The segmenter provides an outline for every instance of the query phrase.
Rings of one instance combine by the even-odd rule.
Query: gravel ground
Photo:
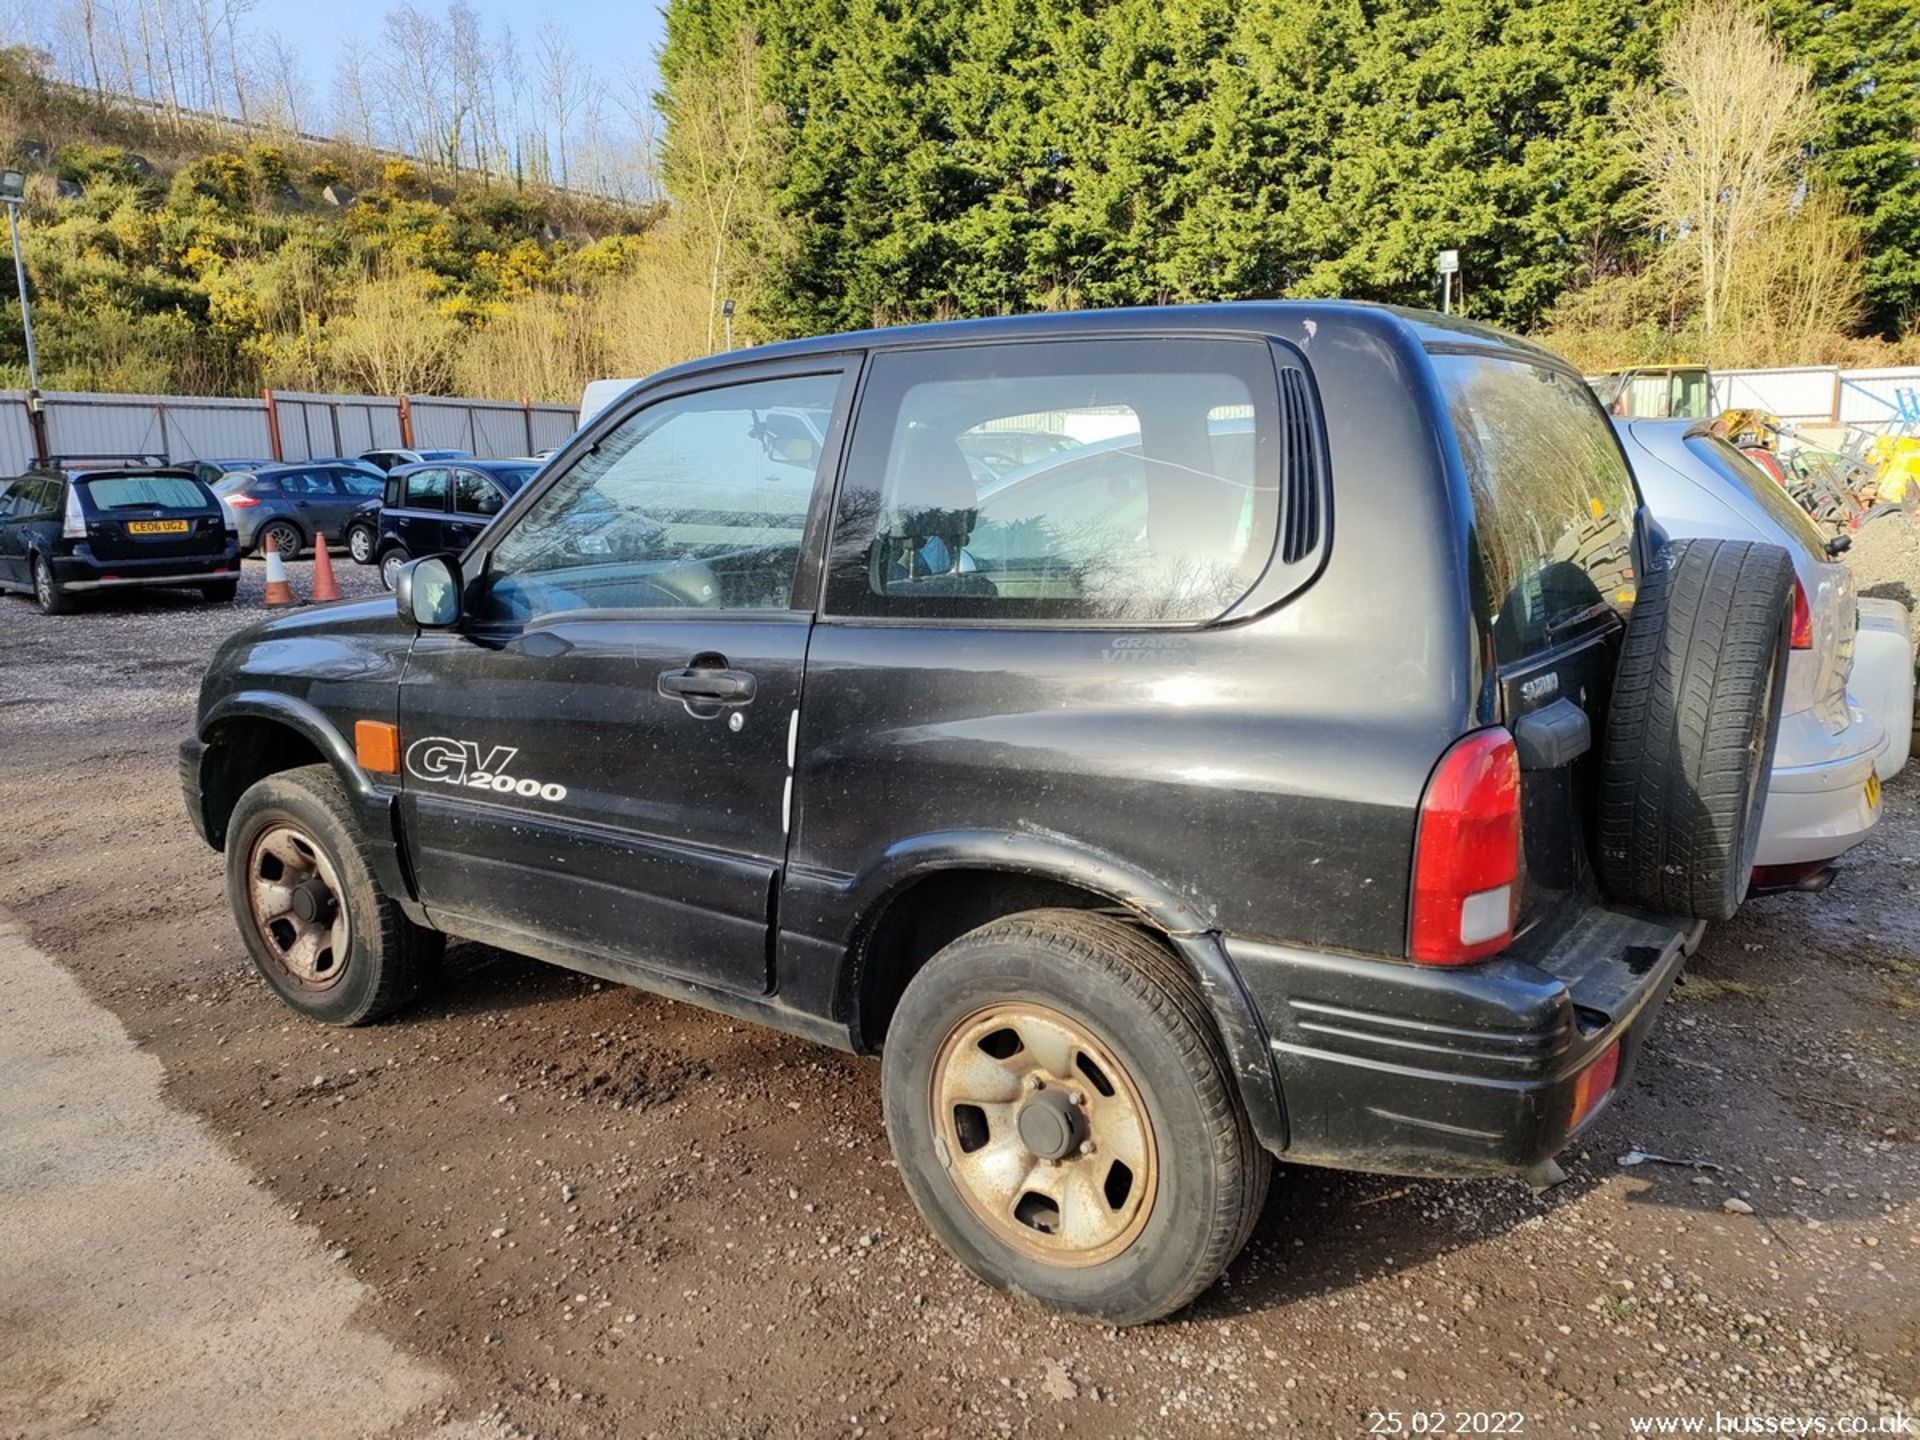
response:
[[[1912,608],[1920,608],[1920,529],[1916,525],[1916,512],[1908,508],[1878,518],[1852,534],[1853,544],[1846,554],[1862,595],[1898,599]]]
[[[1638,1071],[1567,1166],[1571,1179],[1541,1196],[1516,1181],[1426,1183],[1283,1168],[1253,1242],[1223,1282],[1174,1322],[1122,1333],[1065,1322],[981,1289],[929,1240],[888,1161],[874,1065],[746,1025],[467,943],[453,947],[445,988],[394,1022],[343,1033],[295,1020],[248,968],[222,897],[219,858],[196,841],[181,811],[173,764],[210,648],[255,611],[259,569],[250,567],[240,607],[121,601],[56,621],[0,599],[1,901],[163,1065],[171,1102],[205,1119],[233,1157],[369,1291],[360,1322],[452,1378],[452,1394],[397,1427],[405,1435],[475,1414],[524,1435],[577,1436],[1367,1435],[1415,1412],[1521,1411],[1523,1435],[1628,1434],[1634,1416],[1871,1416],[1920,1408],[1920,833],[1912,774],[1889,787],[1886,821],[1824,896],[1763,899],[1707,937]],[[0,1331],[0,1434],[24,1425]],[[377,589],[373,572],[346,565],[342,586]],[[1643,1151],[1717,1166],[1624,1161]]]

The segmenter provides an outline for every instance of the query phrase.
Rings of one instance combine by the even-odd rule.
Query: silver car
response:
[[[1864,840],[1880,817],[1880,781],[1875,762],[1887,746],[1887,731],[1848,694],[1859,621],[1854,579],[1841,550],[1781,487],[1730,444],[1712,434],[1707,421],[1619,418],[1614,423],[1650,511],[1672,538],[1735,538],[1778,545],[1791,555],[1796,576],[1793,635],[1781,724],[1756,860],[1756,886],[1814,886],[1823,885],[1830,862]]]

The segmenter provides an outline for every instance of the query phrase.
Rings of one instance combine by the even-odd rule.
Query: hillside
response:
[[[158,115],[53,84],[34,51],[0,49],[0,162],[29,173],[23,230],[44,388],[242,395],[265,387],[569,400],[595,375],[642,372],[704,348],[709,288],[660,210],[444,169],[305,137]],[[11,265],[0,279],[0,385],[25,385],[25,356]]]

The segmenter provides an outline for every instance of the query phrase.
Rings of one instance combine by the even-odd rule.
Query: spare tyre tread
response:
[[[1721,540],[1678,541],[1644,580],[1617,671],[1604,751],[1596,861],[1603,886],[1615,900],[1663,913],[1710,919],[1727,919],[1744,897],[1764,801],[1765,770],[1752,782],[1751,745],[1760,744],[1770,759],[1785,676],[1785,645],[1792,571],[1788,556],[1776,547]]]

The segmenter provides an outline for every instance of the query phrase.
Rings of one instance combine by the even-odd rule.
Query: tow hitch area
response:
[[[1758,866],[1753,870],[1748,895],[1749,899],[1782,894],[1819,894],[1829,887],[1838,873],[1837,866],[1825,860],[1782,865]]]

